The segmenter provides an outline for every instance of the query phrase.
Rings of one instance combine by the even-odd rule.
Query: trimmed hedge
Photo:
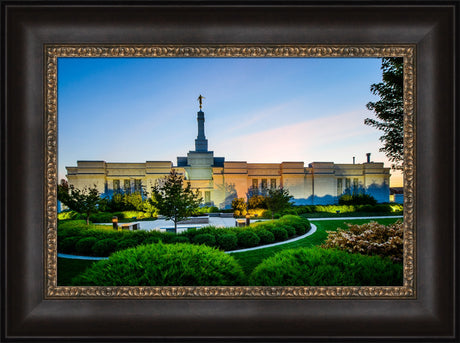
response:
[[[297,215],[312,213],[334,213],[332,214],[341,213],[363,212],[372,213],[380,213],[385,214],[398,213],[403,211],[403,205],[399,204],[395,204],[380,204],[370,205],[372,204],[354,205],[309,205],[297,206],[289,210],[289,211],[294,213],[288,213],[287,211],[283,211],[284,214],[299,214]]]
[[[228,251],[235,250],[238,246],[238,239],[236,235],[232,233],[227,233],[229,234],[222,234],[217,236],[217,241],[218,247],[222,249],[223,250]]]
[[[302,248],[299,249],[285,250],[265,260],[254,269],[249,278],[249,285],[268,286],[352,286],[402,285],[403,275],[402,264],[394,264],[389,259],[376,256],[367,256],[359,254],[353,254],[338,250],[317,248],[306,249]]]
[[[202,245],[202,244],[210,246],[214,246],[216,243],[216,239],[214,235],[208,234],[204,233],[206,234],[200,234],[195,236],[193,242],[196,244]]]
[[[208,226],[198,229],[192,229],[180,234],[155,231],[121,231],[113,230],[111,225],[91,225],[87,226],[84,220],[58,222],[58,251],[62,253],[96,256],[108,256],[113,252],[135,247],[141,245],[151,244],[161,242],[169,244],[178,243],[185,243],[202,244],[226,250],[234,250],[252,247],[262,244],[268,244],[285,240],[296,235],[304,234],[311,227],[307,219],[291,215],[287,215],[276,221],[265,221],[252,224],[248,227],[219,228]],[[78,240],[91,237],[104,242],[94,246],[88,243],[86,247],[75,248]],[[73,236],[74,240],[64,240]],[[105,241],[109,238],[113,241]]]
[[[96,243],[98,241],[97,238],[93,237],[84,237],[86,238],[82,238],[76,243],[75,248],[77,253],[81,255],[89,255],[94,256],[93,247]]]
[[[251,231],[244,231],[237,233],[238,245],[239,246],[243,248],[247,248],[256,246],[259,244],[260,240],[259,236],[255,233]]]
[[[96,256],[107,256],[109,255],[116,250],[118,246],[118,242],[115,239],[111,238],[107,238],[96,242],[92,248],[93,251]]]
[[[288,236],[287,230],[281,227],[272,227],[268,230],[274,235],[276,243],[277,242],[287,240]]]
[[[244,275],[240,266],[231,255],[209,247],[186,244],[176,244],[172,245],[159,243],[159,244],[141,246],[115,253],[106,260],[100,261],[72,280],[72,285],[89,286],[210,286],[240,285],[244,283]]]
[[[273,233],[267,230],[264,229],[257,232],[257,234],[260,239],[260,244],[264,245],[272,243],[275,241],[275,238]]]

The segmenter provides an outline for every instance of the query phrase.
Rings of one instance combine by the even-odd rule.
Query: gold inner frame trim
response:
[[[355,298],[400,299],[416,299],[416,278],[415,181],[416,123],[415,116],[416,92],[415,45],[317,45],[313,44],[309,45],[190,45],[88,45],[44,45],[45,97],[45,122],[46,128],[45,163],[45,230],[44,253],[45,277],[45,299],[86,298],[117,298],[178,299],[190,298],[223,299],[241,298],[296,299],[351,299]],[[255,286],[196,286],[192,287],[126,286],[115,287],[57,286],[57,100],[57,59],[67,57],[224,57],[269,57],[274,58],[307,57],[403,57],[404,61],[404,238],[403,286],[286,286],[275,287]]]

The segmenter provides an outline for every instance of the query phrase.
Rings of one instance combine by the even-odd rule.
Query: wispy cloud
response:
[[[323,117],[270,129],[260,132],[237,136],[214,144],[216,151],[229,152],[233,156],[241,156],[240,159],[244,156],[249,160],[256,162],[278,162],[292,160],[309,161],[310,157],[319,155],[315,151],[322,150],[322,160],[332,160],[337,154],[337,150],[340,151],[342,146],[351,143],[360,136],[367,133],[360,117],[363,115],[359,112],[351,112],[327,117]],[[331,150],[329,154],[325,153],[325,146]]]

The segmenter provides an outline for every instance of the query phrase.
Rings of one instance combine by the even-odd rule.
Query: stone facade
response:
[[[384,167],[383,163],[371,162],[369,153],[365,164],[336,164],[332,162],[313,162],[306,166],[301,162],[263,163],[249,163],[245,161],[227,161],[222,157],[214,157],[214,153],[207,150],[208,144],[204,134],[204,113],[200,110],[197,117],[198,123],[198,136],[195,142],[195,151],[189,151],[186,157],[178,157],[176,166],[170,161],[148,161],[144,163],[111,163],[103,161],[77,161],[77,166],[67,167],[67,180],[77,188],[91,187],[95,185],[101,193],[108,195],[118,191],[135,192],[144,187],[147,193],[155,183],[169,174],[170,170],[174,169],[191,183],[192,188],[199,189],[205,203],[222,208],[229,208],[233,199],[237,197],[246,198],[249,190],[254,191],[281,186],[288,189],[296,204],[303,205],[335,204],[342,194],[365,193],[372,195],[379,202],[389,202],[389,187],[390,169]]]

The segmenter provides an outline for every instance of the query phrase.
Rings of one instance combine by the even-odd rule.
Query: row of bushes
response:
[[[72,220],[70,221],[59,222],[58,227],[58,252],[63,253],[90,256],[107,256],[115,251],[122,250],[140,245],[160,242],[169,243],[174,243],[184,241],[173,233],[169,233],[154,231],[145,231],[141,230],[135,231],[121,231],[113,230],[111,225],[93,225],[87,226],[85,220]]]
[[[349,213],[356,212],[379,213],[383,213],[387,214],[396,213],[401,213],[403,210],[403,205],[399,204],[382,204],[372,205],[366,204],[368,205],[310,205],[296,206],[290,209],[283,211],[284,214],[295,214],[299,215],[301,214],[316,213],[320,212],[333,213]]]
[[[248,210],[250,211],[242,210],[235,210],[235,216],[244,216],[248,214],[252,217],[256,217],[270,219],[272,218],[277,219],[285,215],[298,215],[320,213],[329,213],[336,214],[353,213],[357,212],[373,214],[402,214],[403,208],[403,204],[381,204],[373,205],[368,204],[364,205],[305,205],[293,206],[278,213],[272,214],[271,210],[258,209]]]
[[[124,211],[120,212],[100,212],[91,214],[89,218],[91,222],[96,223],[108,223],[112,222],[113,216],[117,216],[119,220],[122,219],[134,219],[132,218],[141,219],[145,219],[149,218],[156,219],[156,217],[152,217],[151,213],[140,211]],[[80,214],[74,211],[65,211],[58,214],[58,220],[79,220],[87,218],[84,214]]]
[[[276,221],[263,221],[252,224],[248,227],[240,228],[236,227],[226,228],[218,228],[210,226],[202,228],[198,230],[192,229],[185,232],[180,235],[188,238],[191,243],[198,244],[202,244],[219,248],[226,251],[246,248],[278,242],[286,240],[297,235],[302,235],[309,231],[311,227],[310,222],[305,218],[291,215],[287,215]]]
[[[322,248],[285,250],[263,261],[252,273],[249,277],[245,276],[240,265],[233,257],[210,247],[185,244],[168,245],[164,244],[142,246],[118,252],[110,256],[108,260],[100,261],[72,280],[72,285],[117,286],[199,286],[253,285],[264,286],[357,286],[402,285],[402,264],[393,264],[390,260],[375,256],[367,256]]]
[[[155,231],[125,231],[121,232],[113,230],[111,226],[101,226],[92,225],[88,228],[84,221],[72,221],[60,222],[58,228],[58,251],[62,253],[90,256],[107,256],[114,252],[141,245],[161,242],[166,243],[190,243],[198,245],[205,245],[227,251],[268,244],[285,240],[296,235],[301,235],[310,230],[310,224],[307,219],[289,215],[277,221],[258,222],[246,228],[218,228],[209,226],[198,229],[191,229],[179,235],[171,233]]]

